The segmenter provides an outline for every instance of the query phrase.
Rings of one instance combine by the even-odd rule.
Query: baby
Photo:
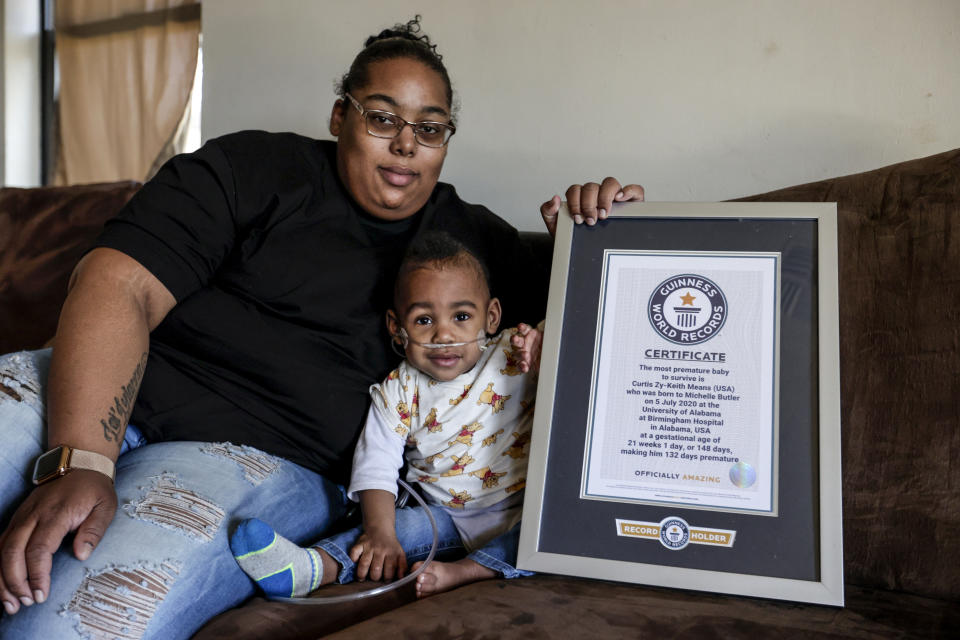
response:
[[[403,348],[406,360],[381,383],[371,386],[372,405],[355,451],[348,497],[360,502],[364,524],[302,549],[278,535],[267,524],[255,519],[243,521],[231,537],[231,548],[242,569],[270,596],[299,597],[333,581],[393,579],[419,567],[432,546],[433,531],[423,507],[395,508],[398,470],[407,460],[407,482],[418,484],[440,529],[437,557],[416,580],[418,598],[482,579],[530,574],[515,567],[542,331],[522,324],[493,338],[501,318],[500,302],[491,295],[486,267],[463,245],[444,232],[430,232],[410,246],[399,270],[394,293],[394,308],[387,312],[387,326],[396,346]]]

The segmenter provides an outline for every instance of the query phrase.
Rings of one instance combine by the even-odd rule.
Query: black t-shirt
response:
[[[400,359],[391,349],[384,314],[391,304],[393,279],[406,246],[416,234],[429,229],[444,229],[476,251],[491,269],[492,292],[502,300],[505,327],[521,322],[537,323],[545,312],[547,265],[538,264],[520,240],[515,229],[483,207],[463,202],[450,185],[439,183],[424,208],[406,220],[389,222],[370,217],[353,202],[336,175],[336,144],[286,133],[243,132],[212,140],[195,153],[174,157],[106,227],[94,246],[116,248],[135,259],[158,278],[176,298],[177,304],[151,335],[149,362],[131,419],[150,441],[185,440],[246,444],[283,457],[343,482],[348,476],[352,451],[367,411],[369,385],[382,379]],[[538,283],[532,291],[524,283]]]

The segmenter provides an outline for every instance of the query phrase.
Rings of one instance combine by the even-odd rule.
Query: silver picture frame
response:
[[[564,205],[558,218],[517,566],[527,570],[664,587],[843,606],[843,580],[837,245],[836,205],[832,203],[626,203],[615,205],[609,217],[593,227],[574,225]],[[755,514],[631,500],[590,500],[583,497],[587,434],[588,379],[597,368],[596,323],[600,321],[601,258],[609,248],[701,252],[782,252],[787,281],[776,303],[782,309],[777,348],[790,352],[776,354],[784,375],[779,378],[779,453],[773,466],[779,507],[768,514]],[[693,530],[715,531],[724,544],[693,544],[677,550],[668,548],[666,532],[675,520]],[[624,522],[636,525],[663,525],[660,545],[654,526],[625,527]]]

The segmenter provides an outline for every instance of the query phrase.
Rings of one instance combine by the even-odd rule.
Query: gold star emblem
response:
[[[688,290],[687,294],[679,297],[683,301],[682,305],[688,305],[692,306],[693,302],[697,298],[691,295]]]

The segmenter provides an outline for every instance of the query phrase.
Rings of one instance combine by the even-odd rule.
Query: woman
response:
[[[342,484],[366,409],[367,387],[396,365],[382,319],[402,249],[421,231],[443,228],[488,260],[495,284],[519,315],[505,322],[539,317],[545,292],[523,292],[521,273],[536,268],[511,227],[482,207],[465,203],[438,180],[454,125],[451,85],[439,57],[414,21],[370,39],[345,76],[329,122],[336,144],[291,135],[244,132],[213,140],[196,153],[175,158],[139,192],[78,265],[60,319],[54,351],[14,355],[35,371],[33,385],[46,385],[46,435],[43,408],[0,402],[0,427],[11,462],[2,482],[2,513],[11,514],[0,539],[0,598],[7,614],[0,624],[2,637],[188,637],[211,616],[248,598],[253,590],[230,555],[226,539],[231,523],[253,515],[268,519],[285,537],[300,541],[317,538],[342,515],[346,503]],[[572,213],[591,224],[616,199],[641,199],[642,189],[608,180],[567,190]],[[56,470],[63,444],[79,451],[65,476]],[[30,492],[23,473],[43,451],[36,475],[41,484]],[[559,197],[540,207],[549,229],[556,220]],[[57,548],[71,530],[73,555]]]

